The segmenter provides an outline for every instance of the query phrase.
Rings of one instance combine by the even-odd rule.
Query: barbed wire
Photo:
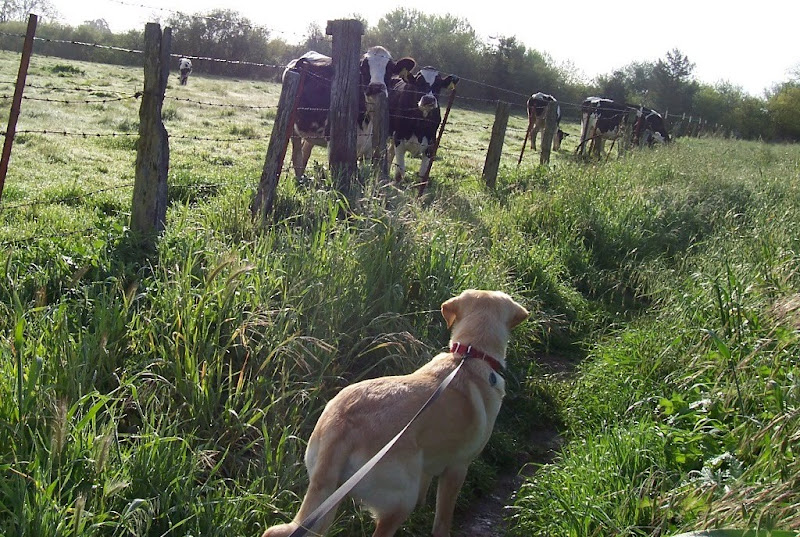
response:
[[[75,40],[65,40],[40,37],[34,37],[34,40],[48,42],[48,43],[65,44],[70,44],[75,45],[116,51],[121,52],[140,54],[144,53],[143,51],[135,49],[129,49],[122,47],[77,41]]]
[[[213,62],[237,65],[284,69],[286,65],[281,65],[264,63],[236,60],[232,60],[210,57],[198,56],[183,54],[171,53],[169,57],[178,58],[185,58],[193,60],[209,61]]]
[[[118,132],[93,133],[62,130],[43,129],[41,130],[30,129],[16,130],[15,135],[26,134],[49,135],[73,137],[93,138],[112,137],[128,137],[139,136],[139,132],[128,132],[124,133]],[[241,137],[229,137],[225,138],[215,137],[208,137],[196,135],[182,134],[173,134],[167,133],[168,139],[202,141],[227,142],[236,142],[256,140],[263,137],[258,135],[245,136]],[[5,137],[8,133],[5,131],[0,131],[0,136]]]
[[[248,109],[258,110],[263,109],[277,109],[278,105],[245,105],[229,103],[216,103],[200,101],[187,98],[173,97],[168,95],[164,97],[171,100],[207,106],[224,107]]]
[[[97,99],[71,100],[65,99],[58,99],[23,95],[22,99],[26,100],[65,104],[98,104],[123,101],[124,100],[137,99],[142,96],[142,92],[136,92],[135,94],[113,98]],[[13,97],[9,95],[1,95],[0,99],[10,99]]]
[[[64,130],[45,130],[26,129],[24,130],[17,130],[14,135],[27,134],[54,135],[82,137],[86,138],[97,137],[114,137],[139,136],[138,132],[134,133],[121,133],[117,132],[99,133],[76,132],[72,132]],[[0,136],[6,137],[7,131],[0,131]]]

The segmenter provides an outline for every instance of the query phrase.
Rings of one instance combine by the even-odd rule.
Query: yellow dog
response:
[[[457,496],[466,476],[469,464],[480,454],[490,436],[506,390],[502,373],[511,329],[528,317],[528,310],[501,291],[467,290],[441,304],[441,312],[451,332],[450,352],[441,353],[411,374],[370,379],[346,387],[327,404],[310,438],[305,457],[310,483],[299,511],[292,522],[268,528],[261,537],[287,537],[345,481],[355,473],[402,429],[459,363],[464,355],[469,355],[461,369],[430,410],[419,417],[377,464],[351,491],[350,495],[368,508],[376,519],[375,537],[391,537],[425,497],[432,478],[438,476],[438,483],[433,537],[449,536]],[[309,528],[310,535],[324,535],[334,520],[335,506]]]

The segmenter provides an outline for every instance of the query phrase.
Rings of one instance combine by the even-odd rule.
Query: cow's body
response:
[[[664,119],[657,111],[641,106],[637,110],[637,118],[633,132],[633,144],[641,146],[645,145],[652,146],[656,143],[668,143],[670,139]]]
[[[187,85],[189,76],[192,71],[192,61],[188,58],[182,57],[179,61],[179,79],[181,85]]]
[[[441,122],[441,115],[438,97],[441,89],[445,87],[453,88],[458,81],[458,77],[451,75],[444,77],[434,67],[423,67],[416,75],[404,79],[397,77],[392,79],[389,94],[389,116],[390,159],[395,161],[395,181],[402,181],[405,174],[405,152],[421,156],[421,163],[418,175],[422,180],[426,174],[433,154],[438,128]]]
[[[590,150],[599,155],[603,152],[605,140],[616,140],[624,131],[627,126],[627,121],[629,109],[627,105],[609,99],[597,97],[589,97],[583,101],[581,108],[582,114],[581,133],[579,143],[576,151],[582,155],[589,144]]]
[[[561,116],[561,110],[557,100],[551,95],[540,92],[537,92],[530,97],[527,102],[527,109],[529,121],[530,141],[532,150],[536,150],[536,141],[539,131],[544,128],[546,121],[546,115],[547,105],[551,103],[555,103],[557,116],[556,127],[556,131],[553,137],[553,150],[559,150],[562,140],[566,135],[559,127]]]
[[[331,87],[334,74],[334,67],[331,58],[316,52],[311,51],[288,63],[286,70],[305,72],[302,88],[299,97],[292,137],[292,161],[296,176],[302,178],[314,145],[326,146],[330,135],[329,114],[331,99]],[[392,76],[413,69],[415,62],[409,57],[394,62],[389,52],[384,47],[371,47],[361,59],[360,68],[357,127],[357,152],[360,157],[366,155],[371,151],[372,127],[370,108],[375,96],[381,92],[388,94],[387,86]]]

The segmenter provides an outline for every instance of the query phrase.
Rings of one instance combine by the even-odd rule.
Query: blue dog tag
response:
[[[495,373],[496,372],[491,372],[490,375],[489,379],[491,386],[495,386],[497,383],[497,377]]]

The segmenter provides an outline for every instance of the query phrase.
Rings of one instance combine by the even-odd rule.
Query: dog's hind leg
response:
[[[328,450],[321,446],[319,441],[315,442],[312,435],[312,440],[309,444],[306,456],[306,462],[310,478],[309,485],[300,508],[298,512],[291,523],[270,527],[263,533],[261,537],[288,537],[294,531],[301,526],[302,522],[310,515],[329,497],[336,491],[342,480],[343,469],[347,458],[347,449],[343,449],[341,445],[333,450],[328,442]],[[310,535],[324,535],[335,519],[338,503],[308,528]]]

